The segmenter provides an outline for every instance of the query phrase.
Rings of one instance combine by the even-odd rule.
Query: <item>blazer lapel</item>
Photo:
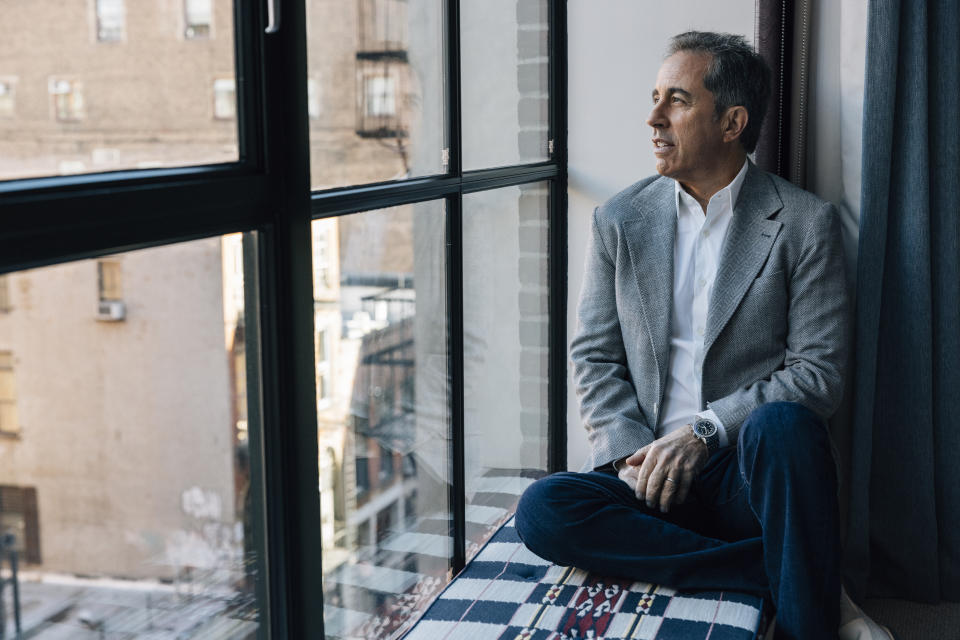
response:
[[[751,163],[733,212],[733,217],[723,247],[713,292],[709,302],[707,324],[704,339],[704,355],[708,352],[711,346],[738,306],[765,262],[782,224],[768,218],[781,209],[783,204],[770,179]]]
[[[670,320],[672,311],[673,259],[676,230],[676,207],[674,187],[672,180],[659,180],[647,188],[653,191],[636,196],[631,202],[632,208],[637,215],[622,222],[622,227],[639,292],[639,307],[655,356],[660,382],[658,393],[662,395],[669,364],[670,332]]]

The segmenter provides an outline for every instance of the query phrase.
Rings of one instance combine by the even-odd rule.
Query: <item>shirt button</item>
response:
[[[704,328],[702,327],[698,327],[697,329],[697,333],[699,336],[703,336],[704,334]]]
[[[699,288],[703,288],[705,286],[706,282],[704,278],[700,278],[697,283],[697,284]]]
[[[709,229],[705,229],[703,232],[704,237],[709,237],[710,233]]]

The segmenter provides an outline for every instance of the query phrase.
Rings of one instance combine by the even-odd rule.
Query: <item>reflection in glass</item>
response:
[[[482,2],[460,2],[461,45],[463,168],[469,170],[546,160],[550,157],[548,109],[549,105],[548,0],[486,0]]]
[[[238,140],[234,53],[233,0],[92,0],[68,2],[40,1],[3,3],[4,25],[20,25],[0,38],[0,180],[145,168],[173,167],[238,161]],[[230,92],[218,91],[217,82],[230,82]]]
[[[443,55],[443,0],[307,0],[308,52],[308,83],[312,184],[317,189],[384,181],[444,172]]]
[[[547,470],[549,290],[548,273],[548,184],[536,183],[465,195],[463,201],[464,380],[467,546],[467,558],[471,558],[500,525],[512,515],[521,492]]]
[[[398,637],[433,598],[445,582],[451,556],[448,455],[449,442],[444,203],[430,202],[313,221],[313,229],[319,468],[320,478],[326,637],[382,639]]]
[[[254,496],[260,489],[252,473],[246,395],[244,276],[241,235],[230,235],[9,274],[9,309],[0,315],[0,571],[9,579],[15,558],[24,638],[254,638],[262,608],[256,597],[257,565]],[[2,591],[6,614],[6,637],[13,637],[14,605],[9,586]]]

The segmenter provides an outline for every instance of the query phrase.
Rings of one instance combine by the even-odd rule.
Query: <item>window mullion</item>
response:
[[[451,480],[450,488],[451,526],[453,541],[453,550],[451,562],[451,575],[456,575],[466,564],[465,426],[464,399],[464,355],[463,254],[462,195],[458,194],[447,199],[447,312],[448,316],[451,428],[450,440]]]
[[[270,194],[271,223],[264,228],[269,250],[265,255],[261,293],[264,316],[263,362],[275,364],[274,375],[264,389],[264,452],[267,501],[270,506],[268,521],[268,556],[272,573],[271,606],[274,638],[324,638],[322,578],[322,557],[316,402],[313,338],[314,326],[307,93],[306,26],[305,3],[300,0],[280,0],[280,30],[263,37],[263,60],[264,132],[266,169],[276,187]],[[265,6],[259,6],[262,29],[265,21]],[[274,320],[271,329],[266,326],[266,319]]]
[[[463,273],[462,192],[448,198],[447,215],[447,263],[448,319],[451,396],[451,492],[450,496],[453,549],[451,561],[451,576],[459,573],[466,564],[466,513],[464,384],[463,287]],[[462,180],[462,143],[460,17],[459,0],[446,0],[447,90],[447,166],[450,175]]]

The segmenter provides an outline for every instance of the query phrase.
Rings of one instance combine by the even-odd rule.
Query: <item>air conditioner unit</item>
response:
[[[126,314],[126,310],[125,303],[120,300],[107,300],[99,302],[97,319],[101,321],[108,321],[115,322],[125,320]]]

